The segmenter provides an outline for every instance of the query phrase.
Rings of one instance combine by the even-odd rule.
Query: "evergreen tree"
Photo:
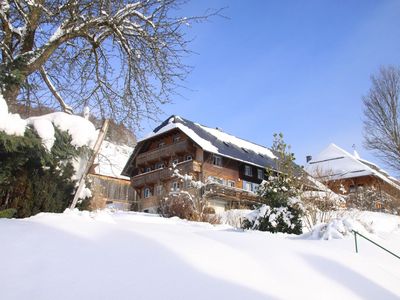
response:
[[[243,227],[246,229],[254,229],[263,231],[292,233],[297,234],[302,234],[302,224],[301,219],[303,212],[303,207],[298,197],[301,189],[300,181],[298,179],[300,173],[300,169],[294,162],[295,158],[293,153],[290,152],[290,147],[284,142],[282,133],[278,134],[274,134],[274,140],[272,150],[276,157],[275,162],[275,170],[267,169],[267,180],[263,181],[258,191],[260,197],[263,204],[250,215],[245,221]]]
[[[0,131],[0,159],[1,163],[0,174],[0,210],[9,209],[16,209],[16,217],[27,217],[43,211],[50,212],[62,212],[69,204],[72,199],[75,188],[75,181],[71,179],[74,172],[72,160],[85,150],[82,148],[77,149],[71,143],[72,138],[67,132],[63,132],[55,127],[55,142],[50,153],[46,150],[37,134],[32,129],[28,128],[23,136],[11,136]]]

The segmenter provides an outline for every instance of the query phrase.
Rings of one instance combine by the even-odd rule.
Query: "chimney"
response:
[[[306,162],[308,163],[312,160],[312,156],[311,155],[307,155],[306,158]]]

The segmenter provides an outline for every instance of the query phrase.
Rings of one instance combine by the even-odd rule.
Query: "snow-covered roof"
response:
[[[138,141],[138,144],[153,138],[166,132],[178,129],[183,132],[205,151],[222,156],[264,168],[264,167],[268,166],[274,169],[275,165],[275,156],[269,148],[250,142],[221,131],[221,130],[208,127],[177,116],[172,116],[166,120],[152,132],[144,138]],[[123,173],[126,174],[129,167],[128,163]]]
[[[98,156],[96,157],[95,164],[97,164],[95,170],[96,174],[125,179],[129,180],[129,177],[121,175],[123,169],[134,149],[134,148],[124,145],[119,145],[112,143],[108,141],[103,141]]]
[[[334,180],[344,179],[365,176],[374,176],[395,187],[400,190],[400,183],[394,178],[389,176],[388,173],[380,168],[375,164],[360,158],[358,154],[353,155],[343,149],[332,143],[308,163],[305,167],[306,171],[313,176],[322,177],[329,177],[329,179]]]

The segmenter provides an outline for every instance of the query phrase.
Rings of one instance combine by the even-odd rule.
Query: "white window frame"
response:
[[[162,195],[163,190],[163,186],[161,185],[156,185],[155,192],[156,195],[158,196]]]
[[[148,188],[145,188],[143,192],[143,196],[144,198],[148,198],[152,196],[151,191],[151,189],[147,187]]]
[[[172,185],[171,190],[175,192],[179,191],[180,189],[180,187],[179,182],[175,181],[171,183],[173,184]]]
[[[228,182],[228,186],[231,187],[235,187],[236,184],[235,181],[231,180],[226,181]]]
[[[248,165],[245,165],[244,175],[247,176],[251,177],[253,176],[252,171],[252,167]]]
[[[243,180],[242,182],[243,186],[243,190],[250,191],[251,191],[251,182],[250,182]]]
[[[217,155],[213,155],[212,162],[213,165],[220,167],[222,167],[222,157]]]
[[[257,169],[257,178],[261,180],[265,179],[264,178],[264,170],[262,169]]]

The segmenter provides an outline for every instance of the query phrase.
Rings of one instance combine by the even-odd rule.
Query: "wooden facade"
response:
[[[134,209],[137,205],[136,200],[137,202],[136,193],[130,184],[130,180],[90,173],[88,177],[91,187],[92,194],[92,198],[90,204],[90,210],[102,209],[108,207],[112,207],[121,210],[129,210]]]
[[[155,212],[161,199],[167,195],[171,190],[180,189],[187,189],[173,174],[174,169],[178,169],[180,174],[186,174],[192,176],[194,180],[198,180],[207,184],[204,190],[211,206],[218,210],[248,206],[258,201],[257,195],[252,191],[261,183],[260,174],[264,175],[264,169],[244,162],[218,155],[205,151],[188,136],[178,129],[174,129],[138,143],[136,154],[131,162],[131,184],[138,196],[138,211]]]
[[[380,201],[376,201],[371,209],[382,210],[387,210],[392,211],[394,210],[400,212],[400,190],[395,186],[397,185],[392,185],[378,177],[373,175],[369,175],[367,176],[363,176],[332,180],[324,182],[330,189],[336,193],[345,195],[350,196],[349,199],[354,198],[363,197],[366,189],[373,189],[376,191],[377,199],[383,199]],[[349,200],[348,206],[352,206],[351,200]]]

